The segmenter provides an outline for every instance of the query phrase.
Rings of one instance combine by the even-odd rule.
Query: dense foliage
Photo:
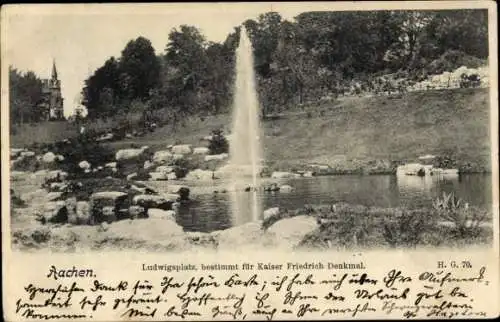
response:
[[[41,114],[42,110],[38,108],[43,99],[42,90],[42,82],[34,73],[30,71],[23,74],[11,66],[9,69],[9,95],[10,117],[10,121],[14,124],[19,124],[39,121],[42,116]]]
[[[292,21],[285,20],[277,12],[269,12],[243,22],[253,44],[259,97],[264,115],[280,112],[297,105],[324,97],[340,95],[352,89],[355,81],[370,89],[376,76],[393,74],[405,79],[419,81],[430,75],[452,70],[463,65],[474,67],[486,63],[488,56],[488,10],[443,10],[439,11],[370,11],[306,12],[299,15]],[[167,45],[162,53],[156,53],[150,41],[143,37],[129,41],[119,57],[111,57],[86,80],[82,94],[89,118],[106,118],[131,112],[141,114],[147,111],[161,111],[163,118],[174,124],[191,114],[206,115],[228,111],[231,105],[235,57],[241,26],[237,27],[220,43],[207,41],[202,33],[194,26],[183,25],[170,31]],[[13,120],[35,119],[32,108],[38,98],[39,81],[33,73],[22,75],[11,69],[11,101]]]

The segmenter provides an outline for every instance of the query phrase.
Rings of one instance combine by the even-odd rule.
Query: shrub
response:
[[[435,160],[433,165],[438,168],[442,168],[447,169],[456,168],[458,164],[453,155],[448,153],[441,156],[437,156]]]
[[[223,130],[219,129],[212,131],[212,138],[208,147],[209,148],[209,152],[211,155],[224,153],[228,153],[229,151],[229,144],[227,140],[223,134]]]
[[[404,210],[397,212],[394,216],[383,219],[383,236],[386,242],[392,247],[416,247],[422,240],[424,234],[435,226],[434,218],[430,212],[422,211],[415,211]]]
[[[482,231],[480,226],[488,218],[488,212],[482,209],[475,207],[471,207],[461,199],[456,197],[453,192],[449,194],[443,192],[443,196],[433,201],[433,207],[440,218],[452,222],[454,225],[455,238],[463,238],[465,239],[478,237]]]

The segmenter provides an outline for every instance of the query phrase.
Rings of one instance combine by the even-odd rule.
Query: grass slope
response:
[[[473,169],[490,169],[490,113],[488,89],[457,89],[416,92],[409,93],[400,97],[350,97],[302,108],[295,108],[293,113],[261,122],[264,132],[264,155],[269,168],[286,170],[312,162],[328,164],[339,169],[359,169],[377,160],[404,162],[411,161],[424,154],[448,155]],[[223,128],[227,134],[231,128],[231,115],[223,114],[204,118],[194,117],[187,120],[185,126],[178,126],[175,130],[170,126],[166,126],[144,136],[105,144],[113,149],[117,149],[135,146],[148,145],[154,149],[164,149],[170,144],[182,143],[196,146],[207,145],[199,140],[213,129]]]

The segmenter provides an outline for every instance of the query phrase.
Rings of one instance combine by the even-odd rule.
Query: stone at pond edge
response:
[[[256,248],[260,249],[270,242],[267,235],[261,228],[261,221],[254,222],[251,222],[224,230],[211,233],[218,241],[218,249],[225,250],[243,248]]]
[[[264,220],[269,218],[275,216],[279,215],[280,211],[280,208],[278,207],[273,207],[268,209],[267,209],[263,212],[263,216]]]
[[[319,228],[319,224],[315,218],[311,216],[302,215],[289,218],[282,219],[271,225],[267,230],[267,232],[274,242],[274,245],[280,248],[291,250],[298,246],[305,236]]]

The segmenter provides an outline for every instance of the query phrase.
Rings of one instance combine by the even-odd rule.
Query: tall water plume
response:
[[[262,152],[260,137],[259,103],[256,89],[253,53],[251,42],[244,27],[241,28],[239,45],[236,51],[236,77],[233,104],[233,120],[230,144],[230,156],[229,163],[231,171],[231,185],[233,224],[240,224],[245,222],[259,220],[261,212],[261,203],[256,190],[259,186],[259,181],[261,168]],[[243,192],[249,188],[251,191]]]

